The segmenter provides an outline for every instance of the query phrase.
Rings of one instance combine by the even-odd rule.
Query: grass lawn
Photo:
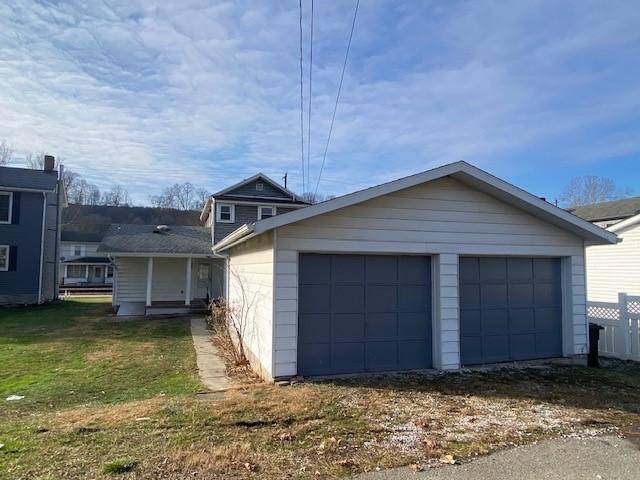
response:
[[[264,384],[240,385],[221,398],[203,400],[192,394],[202,389],[197,377],[188,321],[175,319],[111,322],[106,316],[106,305],[89,299],[27,309],[0,310],[0,444],[0,478],[129,478],[134,479],[203,478],[314,478],[346,475],[372,469],[456,459],[463,461],[502,448],[567,434],[596,434],[607,430],[628,431],[640,425],[640,365],[618,363],[599,370],[568,366],[426,376],[409,375],[350,379],[298,384],[285,387]],[[23,400],[11,402],[4,400],[10,394],[25,395]]]

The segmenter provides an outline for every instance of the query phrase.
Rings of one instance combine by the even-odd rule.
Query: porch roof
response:
[[[109,228],[97,250],[99,252],[113,255],[144,256],[164,255],[179,256],[214,256],[212,250],[211,232],[208,227],[190,226],[169,226],[165,229],[161,229],[154,225],[122,224],[113,224]]]

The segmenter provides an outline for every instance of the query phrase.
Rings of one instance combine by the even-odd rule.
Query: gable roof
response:
[[[58,174],[57,170],[46,171],[33,169],[9,167],[0,167],[0,190],[4,187],[11,189],[13,188],[17,189],[43,191],[54,191],[57,185],[58,179]]]
[[[640,213],[640,197],[632,197],[623,199],[597,203],[576,207],[568,210],[572,213],[590,222],[601,221],[616,219],[625,219]]]
[[[292,199],[292,201],[302,201],[295,193],[287,189],[264,174],[262,173],[258,173],[254,175],[226,188],[217,192],[212,195],[215,199],[220,196],[226,195],[240,187],[253,182],[257,180],[262,180],[283,193],[283,196],[288,197]]]
[[[136,254],[164,254],[190,256],[213,256],[211,249],[211,234],[209,228],[197,226],[168,226],[167,231],[159,231],[155,225],[115,224],[110,226],[97,250],[99,252],[121,255],[139,256]]]
[[[459,161],[420,173],[362,190],[294,211],[242,226],[214,245],[214,251],[223,251],[252,237],[279,227],[356,204],[407,188],[448,176],[523,210],[546,221],[575,234],[594,244],[609,243],[616,243],[617,239],[616,235],[584,220],[486,172],[463,161]]]

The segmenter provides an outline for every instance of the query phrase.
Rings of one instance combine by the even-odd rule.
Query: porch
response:
[[[225,261],[221,258],[204,258],[200,256],[147,256],[145,257],[116,257],[114,263],[116,268],[113,301],[118,316],[185,314],[205,311],[210,300],[224,295],[224,283]]]

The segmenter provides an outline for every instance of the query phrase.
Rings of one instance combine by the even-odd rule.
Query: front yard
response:
[[[622,434],[640,425],[640,366],[619,363],[602,370],[565,366],[430,376],[411,375],[338,380],[281,387],[262,384],[248,384],[230,390],[223,398],[200,398],[194,394],[203,389],[197,376],[188,320],[172,319],[115,322],[108,320],[104,303],[71,301],[51,306],[0,311],[0,445],[0,478],[149,478],[309,478],[346,475],[376,468],[467,460],[494,450],[560,435],[589,435],[612,429]],[[22,400],[5,401],[9,395],[25,396]]]

